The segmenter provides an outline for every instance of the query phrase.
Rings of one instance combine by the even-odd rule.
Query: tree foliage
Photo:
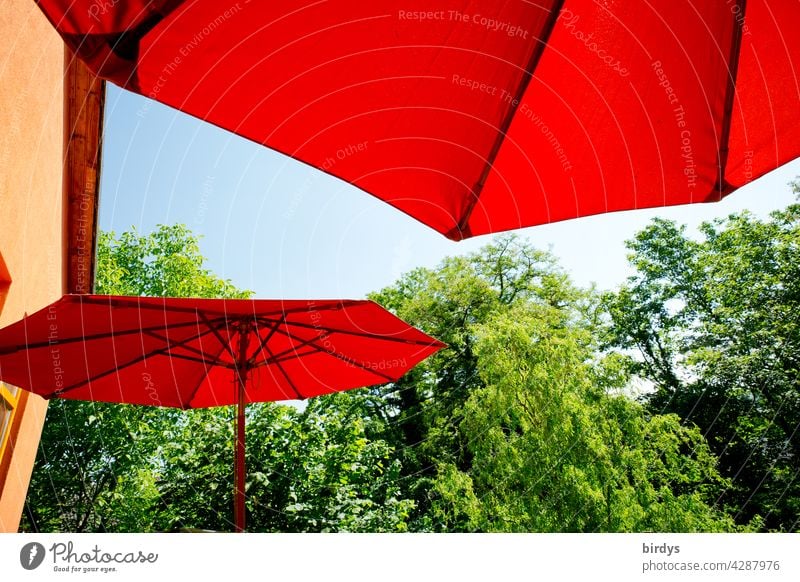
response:
[[[746,212],[701,225],[699,241],[689,237],[685,228],[664,220],[656,220],[629,243],[631,264],[637,272],[619,292],[606,297],[612,324],[609,330],[609,343],[631,355],[630,368],[654,387],[643,399],[651,413],[676,413],[687,426],[697,426],[720,461],[720,470],[732,485],[719,492],[715,505],[724,506],[739,524],[760,520],[767,530],[797,531],[800,512],[800,442],[797,437],[800,414],[800,207],[793,205],[763,221]]]
[[[796,493],[777,499],[781,483],[793,482],[793,450],[780,423],[767,414],[797,410],[792,391],[796,278],[789,281],[796,244],[785,232],[797,210],[789,210],[782,226],[761,227],[751,216],[738,219],[748,234],[729,235],[720,225],[705,228],[717,251],[707,253],[676,226],[657,221],[632,244],[638,276],[617,293],[604,296],[575,287],[550,255],[513,236],[499,237],[476,253],[446,259],[435,269],[416,269],[370,297],[448,345],[397,382],[315,398],[300,408],[270,402],[247,408],[247,526],[253,531],[724,531],[755,527],[791,513]],[[182,411],[56,401],[51,406],[29,496],[25,528],[46,531],[172,531],[184,528],[230,530],[234,417],[229,409]],[[196,237],[179,225],[144,236],[133,232],[101,235],[98,259],[98,292],[143,295],[246,296],[206,270]],[[756,487],[732,466],[733,451],[748,452],[747,468],[757,458],[770,484]],[[642,377],[656,388],[642,402],[632,396],[631,388]],[[753,510],[760,494],[771,498],[777,512]],[[748,261],[764,261],[764,278],[746,270]],[[754,296],[734,292],[740,275]],[[793,416],[784,417],[785,427],[798,426]],[[765,394],[747,401],[755,386]],[[735,247],[758,240],[757,249]],[[725,423],[714,430],[713,413]]]
[[[733,522],[710,505],[712,492],[724,486],[704,439],[696,430],[681,426],[676,416],[647,415],[643,407],[620,393],[629,378],[614,356],[601,360],[596,343],[601,317],[595,293],[576,289],[550,256],[509,235],[470,256],[445,260],[438,270],[416,270],[372,297],[449,344],[450,348],[427,360],[399,383],[380,389],[381,418],[388,419],[402,445],[405,485],[416,506],[412,529],[439,531],[695,531],[731,530]]]
[[[479,531],[728,531],[733,524],[709,505],[721,480],[715,469],[715,461],[698,430],[681,426],[676,415],[647,416],[641,407],[623,395],[610,393],[607,380],[617,375],[605,373],[602,363],[595,363],[579,331],[561,325],[557,309],[547,306],[522,306],[491,319],[477,328],[477,350],[480,376],[486,384],[467,399],[459,428],[472,458],[469,468],[461,471],[451,464],[440,468],[434,491],[441,497],[434,506],[447,528]]]

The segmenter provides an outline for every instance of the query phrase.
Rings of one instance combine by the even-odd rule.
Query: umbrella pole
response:
[[[237,393],[237,417],[236,421],[237,429],[235,457],[235,476],[234,509],[235,532],[240,533],[245,531],[246,522],[245,515],[245,478],[246,474],[245,459],[245,409],[246,405],[245,392],[248,370],[246,359],[246,354],[249,332],[249,328],[243,324],[240,330],[239,360],[234,370],[235,382]]]

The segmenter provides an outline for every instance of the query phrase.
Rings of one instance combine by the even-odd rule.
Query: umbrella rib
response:
[[[279,361],[275,360],[276,365],[294,392],[297,398],[303,400],[307,398],[301,394],[294,383],[289,376]],[[272,358],[272,353],[268,346],[264,344],[264,349]]]
[[[203,384],[208,372],[206,370],[206,374],[202,375],[200,379],[195,387],[192,391],[190,397],[186,401],[186,406],[190,408],[192,403]],[[219,353],[216,357],[217,361],[219,361],[219,355],[224,351],[225,347],[224,344],[220,349]],[[228,367],[227,365],[223,365],[223,367]]]
[[[273,336],[282,322],[283,321],[279,321],[271,325],[269,332],[266,335],[261,341],[259,345],[254,351],[251,357],[247,359],[248,366],[253,366],[258,355],[266,346],[269,341]]]
[[[711,192],[718,191],[721,197],[728,185],[725,179],[725,173],[728,159],[730,132],[732,120],[732,114],[736,91],[736,84],[738,72],[741,44],[746,6],[746,0],[738,0],[739,12],[733,12],[733,6],[731,10],[734,16],[733,32],[731,42],[731,52],[728,63],[729,71],[726,90],[719,146],[718,171],[717,183]]]
[[[315,348],[312,352],[298,353],[297,349],[307,346],[309,343],[321,338],[313,338],[310,340],[300,340],[295,336],[288,336],[292,339],[297,340],[301,342],[294,346],[276,354],[269,352],[270,357],[255,365],[254,367],[269,365],[278,361],[287,361],[291,359],[297,358],[315,353],[319,350]],[[287,357],[283,357],[293,353],[294,355]],[[285,332],[284,335],[288,335]]]
[[[509,128],[536,69],[563,7],[564,0],[554,0],[549,16],[542,29],[540,37],[532,52],[513,99],[500,126],[494,143],[486,159],[486,163],[475,186],[458,225],[447,234],[448,237],[456,236],[461,240],[468,231],[468,223],[480,197],[486,180],[492,168],[503,143],[505,142]]]
[[[19,345],[0,350],[0,355],[10,354],[20,350],[30,350],[45,347],[59,346],[80,341],[85,342],[112,337],[117,337],[139,333],[145,333],[165,329],[165,324],[159,324],[159,325],[146,328],[138,328],[117,332],[112,331],[88,336],[77,336],[69,338],[59,339],[55,344],[49,341],[33,343],[25,345]],[[196,321],[185,322],[168,326],[172,329],[198,325]]]
[[[230,354],[234,361],[236,361],[236,357],[230,347],[229,342],[226,342],[218,330],[204,314],[200,314],[201,318],[218,340],[220,344],[220,350],[215,359],[220,362],[219,358],[222,352],[226,351]],[[206,375],[202,375],[196,386],[192,391],[190,396],[187,401],[187,406],[191,406],[192,401],[194,400],[203,384]],[[227,319],[223,319],[220,323],[227,326],[228,321]],[[227,365],[223,365],[224,367],[228,367]]]
[[[332,350],[327,350],[315,343],[315,340],[303,340],[283,330],[277,330],[286,335],[292,339],[306,342],[306,344],[320,352],[330,355],[348,364],[381,377],[390,382],[394,382],[396,379],[390,376],[376,370],[373,370],[354,360]]]
[[[175,347],[189,351],[204,359],[202,360],[197,359],[196,361],[201,361],[215,365],[227,367],[228,363],[219,360],[219,352],[217,355],[213,356],[199,349],[186,345],[177,346]],[[166,342],[170,341],[167,337],[163,337],[153,332],[147,332],[147,335]],[[170,353],[171,356],[181,356],[181,354]],[[220,349],[220,353],[224,350]],[[183,356],[188,358],[191,356]]]
[[[49,399],[55,396],[59,396],[65,393],[89,384],[109,375],[134,365],[150,357],[163,354],[173,348],[169,345],[155,350],[137,357],[130,361],[120,366],[116,366],[97,374],[90,378],[73,384],[69,386],[52,392],[43,397]],[[176,343],[174,347],[180,347],[182,344],[199,338],[211,331],[207,329],[199,333]]]
[[[346,330],[297,322],[285,321],[287,325],[320,331],[323,330],[327,332],[362,337],[384,341],[425,346],[434,346],[442,343],[437,340],[430,341],[400,338],[373,333],[350,330]],[[264,322],[271,323],[275,321],[267,318],[259,318],[259,321],[263,319]]]
[[[230,347],[229,342],[224,339],[219,331],[212,323],[213,320],[209,320],[204,314],[201,314],[201,318],[205,324],[209,327],[222,346],[223,346],[223,350],[227,351],[230,356],[236,361],[236,356],[233,351]],[[228,322],[229,321],[225,317],[217,322],[221,323],[220,327],[227,326]]]
[[[257,364],[252,367],[258,367],[266,365],[270,365],[274,363],[288,361],[293,359],[300,358],[317,353],[318,349],[312,349],[305,352],[299,352],[292,355],[288,353],[296,350],[294,349],[275,354],[274,358],[267,359],[258,364]]]
[[[208,365],[224,367],[228,367],[228,364],[214,362],[210,362],[202,357],[197,357],[189,355],[172,353],[170,351],[169,356],[171,358],[177,358]]]

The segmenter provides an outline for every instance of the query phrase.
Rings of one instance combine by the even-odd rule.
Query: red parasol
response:
[[[69,294],[53,304],[0,331],[0,380],[46,397],[189,408],[237,404],[235,519],[237,531],[245,530],[244,491],[245,407],[247,403],[306,398],[357,387],[395,381],[419,362],[445,345],[412,327],[371,301],[143,298]]]
[[[331,173],[380,198],[453,239],[606,212],[716,200],[800,155],[800,36],[796,32],[800,3],[786,0],[677,0],[650,2],[580,0],[498,1],[494,0],[377,0],[365,4],[346,0],[261,2],[233,0],[131,0],[124,2],[39,0],[39,5],[69,45],[100,76]]]

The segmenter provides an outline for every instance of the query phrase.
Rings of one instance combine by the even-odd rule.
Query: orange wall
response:
[[[0,326],[4,326],[46,305],[61,296],[65,289],[64,198],[62,192],[62,177],[64,92],[63,88],[64,50],[62,41],[32,0],[4,0],[0,25],[0,249],[12,281],[0,315]],[[17,531],[46,409],[46,401],[31,394],[21,411],[17,438],[4,484],[0,482],[0,531]]]

